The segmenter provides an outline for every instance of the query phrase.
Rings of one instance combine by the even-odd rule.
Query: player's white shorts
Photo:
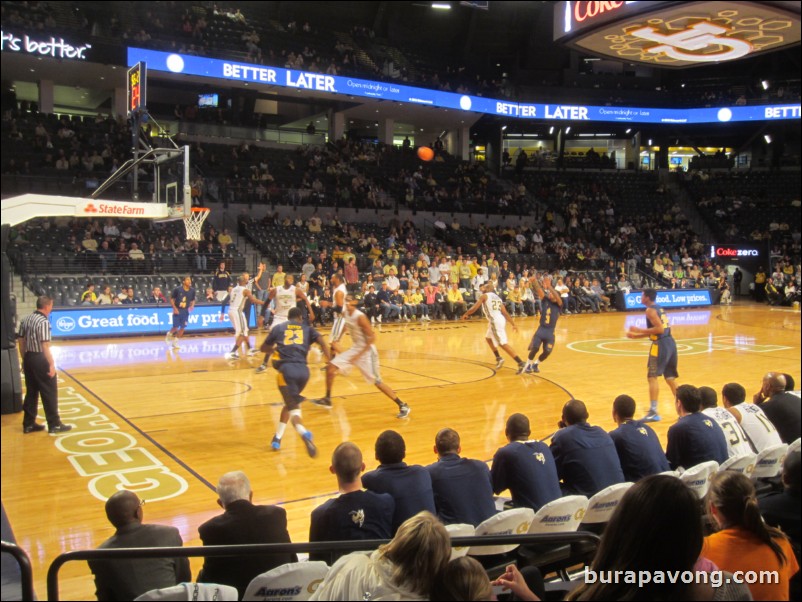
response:
[[[508,342],[506,330],[506,321],[489,320],[488,328],[486,334],[486,338],[491,339],[496,346],[502,346],[507,344]]]
[[[248,323],[247,319],[242,311],[236,310],[230,310],[228,314],[231,324],[235,331],[235,336],[248,336],[249,332]]]
[[[371,345],[369,350],[364,353],[354,362],[355,356],[359,353],[359,349],[351,348],[346,351],[335,356],[330,362],[342,373],[347,375],[350,371],[351,367],[356,366],[360,371],[367,382],[371,384],[379,384],[382,382],[380,374],[380,370],[378,353],[375,345]]]
[[[275,314],[272,321],[271,325],[271,329],[279,325],[289,321],[289,319],[285,316],[281,316],[277,314]]]

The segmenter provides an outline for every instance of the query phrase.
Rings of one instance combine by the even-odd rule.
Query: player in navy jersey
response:
[[[609,433],[614,442],[626,481],[635,482],[644,477],[670,470],[669,464],[656,433],[647,424],[634,419],[636,404],[634,399],[628,395],[620,395],[614,400],[612,415],[619,427]]]
[[[270,445],[274,451],[279,451],[287,424],[290,420],[304,442],[310,457],[316,457],[317,449],[312,440],[313,436],[302,424],[300,403],[306,400],[301,394],[307,383],[310,375],[307,363],[307,356],[312,343],[318,344],[327,360],[331,357],[329,349],[321,335],[313,328],[303,322],[303,313],[301,309],[294,307],[287,312],[288,321],[277,325],[272,328],[261,347],[261,351],[272,358],[274,367],[278,371],[277,382],[284,401],[284,406],[281,411],[280,422]]]
[[[649,354],[647,377],[649,386],[650,402],[650,408],[643,421],[659,421],[661,418],[658,411],[659,379],[662,375],[670,388],[675,399],[677,389],[676,378],[678,378],[678,356],[676,343],[671,334],[671,329],[668,317],[664,310],[656,304],[657,293],[655,289],[645,289],[642,294],[642,301],[646,308],[647,328],[642,328],[632,325],[627,332],[627,337],[632,339],[648,337],[652,342]]]
[[[188,276],[183,279],[182,285],[173,290],[171,296],[171,302],[173,313],[173,325],[171,329],[167,334],[165,340],[168,344],[172,343],[173,348],[180,349],[179,340],[183,335],[188,322],[189,313],[194,309],[196,297],[196,292],[192,284],[191,278]]]
[[[530,283],[534,288],[537,295],[541,302],[540,324],[530,343],[528,359],[523,368],[523,373],[539,373],[539,364],[549,357],[553,350],[555,342],[555,330],[562,305],[561,297],[552,287],[550,276],[544,277],[542,288],[536,275],[530,279]],[[534,359],[542,345],[543,351],[537,359]]]

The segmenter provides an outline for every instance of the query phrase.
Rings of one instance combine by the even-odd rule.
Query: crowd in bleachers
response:
[[[751,401],[740,383],[728,383],[719,394],[711,388],[682,385],[677,392],[678,421],[670,428],[665,452],[649,424],[635,419],[636,403],[627,395],[618,396],[611,407],[617,427],[609,433],[593,424],[583,401],[572,399],[565,404],[550,445],[532,438],[532,426],[524,414],[509,415],[505,428],[506,444],[498,449],[489,468],[485,462],[461,456],[460,434],[449,428],[439,429],[434,440],[438,460],[429,466],[407,465],[405,438],[394,429],[379,433],[375,444],[376,468],[367,473],[361,450],[353,443],[343,442],[332,452],[331,467],[339,493],[310,513],[310,543],[390,538],[392,542],[372,552],[314,551],[307,562],[298,563],[295,553],[275,553],[243,558],[207,558],[197,581],[232,587],[231,599],[253,599],[260,588],[279,587],[281,576],[289,570],[298,582],[311,570],[320,584],[312,599],[331,600],[361,599],[365,591],[421,599],[489,599],[490,580],[528,601],[545,597],[544,577],[571,566],[586,564],[593,570],[699,571],[692,585],[642,584],[638,588],[605,579],[563,585],[571,600],[603,600],[634,596],[647,599],[716,599],[799,600],[800,498],[800,399],[787,391],[794,388],[792,376],[769,372]],[[286,512],[281,506],[255,505],[247,476],[239,471],[223,474],[216,489],[224,512],[198,527],[203,545],[290,543]],[[101,600],[123,592],[126,599],[188,579],[186,561],[159,559],[146,575],[143,567],[109,561],[90,563]],[[564,534],[581,529],[602,534],[596,554],[562,545],[512,546],[500,557],[498,548],[466,547],[455,554],[475,559],[453,564],[450,536],[509,534],[511,525],[518,532]],[[143,510],[135,493],[123,490],[106,502],[107,516],[118,532],[100,547],[132,547],[144,533]],[[777,579],[721,590],[716,598],[699,595],[713,572],[777,570]],[[173,528],[152,526],[166,531],[148,546],[176,545]],[[475,573],[475,583],[462,573]],[[508,491],[511,498],[494,498]]]

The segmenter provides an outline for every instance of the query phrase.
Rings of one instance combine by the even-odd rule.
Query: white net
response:
[[[210,212],[210,210],[206,208],[193,208],[189,216],[185,216],[183,219],[185,226],[187,240],[193,240],[198,241],[202,240],[202,228],[203,224]]]

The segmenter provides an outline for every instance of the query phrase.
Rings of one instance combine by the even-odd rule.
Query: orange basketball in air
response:
[[[434,151],[430,147],[422,146],[417,149],[417,154],[419,158],[423,161],[431,161],[434,157]]]

